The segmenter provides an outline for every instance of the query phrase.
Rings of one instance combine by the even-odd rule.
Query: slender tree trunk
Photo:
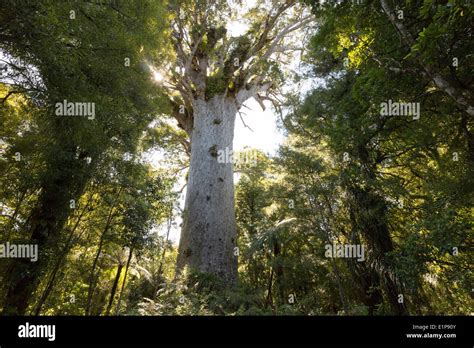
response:
[[[89,280],[88,294],[87,299],[85,311],[85,315],[89,315],[91,304],[93,291],[94,289],[95,277],[95,272],[99,258],[101,254],[105,238],[107,232],[110,227],[113,216],[113,212],[115,207],[115,203],[110,209],[106,224],[100,238],[99,246],[96,254],[94,259],[90,275]]]
[[[349,309],[344,293],[342,285],[342,283],[338,268],[334,258],[331,258],[331,263],[333,270],[334,275],[335,273],[336,282],[337,284],[339,297],[345,314],[349,314]]]
[[[266,306],[270,306],[273,310],[274,309],[273,305],[272,286],[273,284],[274,270],[273,266],[272,266],[268,283],[267,290]]]
[[[111,291],[109,300],[105,315],[109,316],[113,302],[116,292],[121,274],[122,273],[123,265],[120,263],[118,266],[116,274],[113,285]]]
[[[162,277],[161,276],[163,272],[163,269],[165,258],[169,237],[171,226],[171,215],[168,220],[167,232],[163,247],[162,255],[161,256],[160,263],[158,271],[158,277]]]
[[[235,284],[237,277],[237,258],[234,254],[234,248],[236,244],[236,229],[234,203],[233,164],[229,161],[218,161],[219,153],[232,151],[235,119],[238,110],[234,98],[226,98],[220,95],[216,95],[209,100],[198,99],[193,101],[194,124],[192,135],[191,154],[189,176],[185,204],[184,219],[179,248],[179,253],[177,261],[177,275],[186,266],[197,271],[215,274],[223,280],[228,285]]]
[[[285,282],[284,281],[284,269],[281,263],[280,257],[281,253],[281,245],[280,243],[277,239],[274,243],[273,254],[274,252],[273,259],[273,266],[275,270],[276,282],[277,289],[280,303],[284,304],[286,301],[284,287]]]
[[[118,301],[116,308],[116,311],[115,315],[119,315],[121,302],[122,300],[124,290],[127,278],[130,265],[133,253],[133,249],[131,248],[130,247],[129,255],[127,261],[124,278],[122,284],[120,293]]]
[[[105,228],[101,236],[98,249],[95,257],[93,263],[89,280],[88,294],[87,299],[85,311],[85,315],[88,315],[90,308],[92,297],[93,290],[94,286],[94,282],[95,270],[97,267],[98,260],[102,251],[104,241],[105,233],[109,227]]]

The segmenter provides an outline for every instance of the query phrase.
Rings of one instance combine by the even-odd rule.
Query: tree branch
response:
[[[462,92],[448,81],[440,74],[436,72],[417,55],[416,57],[421,66],[425,71],[428,76],[440,90],[444,91],[447,94],[464,110],[470,115],[474,117],[474,108],[468,100],[464,97],[464,93],[467,93],[470,100],[474,99],[467,90]],[[387,0],[381,0],[381,6],[392,24],[400,33],[405,43],[409,45],[410,49],[417,42],[402,22],[397,20],[394,12]]]

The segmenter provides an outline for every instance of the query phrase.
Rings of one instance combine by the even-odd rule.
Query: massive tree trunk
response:
[[[181,14],[171,21],[172,35],[170,35],[176,57],[176,62],[167,77],[170,83],[163,83],[173,107],[172,112],[180,127],[188,133],[190,140],[190,167],[177,266],[177,276],[187,266],[191,269],[216,275],[229,285],[235,283],[237,276],[237,258],[234,252],[236,241],[233,177],[233,163],[218,163],[219,151],[231,152],[236,113],[246,100],[253,97],[263,106],[263,99],[278,103],[271,95],[280,79],[274,79],[273,73],[268,70],[268,63],[277,60],[276,56],[282,54],[291,56],[295,49],[285,41],[287,37],[303,28],[315,19],[313,15],[305,15],[294,0],[281,4],[277,2],[267,10],[269,15],[255,23],[259,30],[250,30],[240,37],[233,36],[226,26],[228,19],[224,12],[231,13],[246,9],[222,2],[216,7],[215,2],[196,2],[192,12],[184,9],[179,2],[172,6],[173,10]]]
[[[190,168],[185,204],[184,219],[179,248],[177,267],[178,273],[186,266],[193,270],[215,274],[227,284],[235,283],[237,276],[237,258],[234,254],[234,248],[236,244],[236,231],[234,201],[233,168],[232,161],[217,161],[220,151],[228,152],[232,151],[235,119],[237,111],[237,104],[234,98],[217,95],[208,100],[198,99],[193,101],[193,108],[194,122],[192,133]]]

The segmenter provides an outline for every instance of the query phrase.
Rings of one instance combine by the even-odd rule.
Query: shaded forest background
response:
[[[4,314],[77,315],[302,315],[469,314],[473,313],[473,197],[474,178],[473,5],[466,1],[382,1],[304,2],[314,14],[316,29],[302,57],[304,76],[318,82],[306,95],[288,93],[280,96],[282,111],[280,125],[287,137],[275,157],[259,152],[255,163],[242,163],[235,168],[240,178],[234,189],[238,236],[239,284],[229,288],[213,275],[191,271],[175,279],[177,248],[168,238],[181,213],[179,179],[187,173],[189,147],[172,118],[173,106],[162,87],[153,80],[143,62],[152,61],[157,68],[171,58],[168,22],[173,15],[162,1],[133,0],[114,3],[2,0],[0,14],[0,243],[43,242],[38,261],[32,266],[29,261],[0,259],[0,308]],[[98,106],[95,120],[55,116],[54,103],[65,100],[94,102]],[[352,258],[326,258],[325,245],[335,243],[363,244],[367,247],[364,263]],[[390,100],[420,104],[420,118],[380,116],[380,104]],[[152,166],[145,155],[158,148],[164,154],[161,166]],[[404,21],[395,22],[383,9],[389,5]],[[273,68],[274,79],[287,79],[284,70]]]

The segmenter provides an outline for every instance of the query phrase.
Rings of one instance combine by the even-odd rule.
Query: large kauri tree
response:
[[[190,162],[182,230],[177,263],[178,274],[186,266],[193,270],[214,274],[228,284],[235,283],[237,276],[236,229],[234,203],[233,164],[218,162],[218,151],[232,151],[236,115],[245,101],[253,97],[263,106],[263,100],[273,100],[284,77],[278,64],[288,62],[304,40],[304,31],[314,19],[297,1],[256,1],[252,9],[243,1],[176,1],[170,5],[174,17],[171,21],[175,61],[163,75],[163,84],[168,88],[175,112],[174,117],[189,136]],[[237,35],[231,31],[239,27],[245,27],[243,34]]]

